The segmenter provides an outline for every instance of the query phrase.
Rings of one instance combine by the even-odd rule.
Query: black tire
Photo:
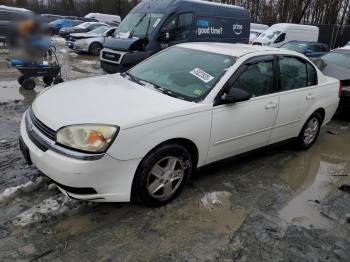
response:
[[[48,86],[49,86],[53,83],[54,79],[53,77],[49,76],[44,76],[43,78],[43,82]]]
[[[103,47],[100,43],[95,42],[91,44],[89,48],[89,52],[90,54],[95,56],[99,56],[101,51]]]
[[[298,150],[305,150],[309,148],[316,142],[317,138],[318,138],[322,123],[323,120],[321,114],[318,112],[314,112],[309,118],[304,125],[299,135],[295,140],[295,145]],[[316,120],[317,124],[317,129],[313,131],[312,130],[313,135],[312,140],[310,137],[310,140],[307,139],[308,129],[313,122],[314,124]]]
[[[170,202],[178,196],[183,189],[186,183],[190,177],[193,169],[192,164],[192,157],[186,148],[178,144],[164,144],[151,152],[143,159],[135,174],[132,189],[132,201],[153,207],[161,206]],[[177,183],[176,181],[170,182],[165,181],[162,188],[157,192],[165,191],[165,184],[172,184],[174,187],[173,192],[169,195],[164,197],[161,195],[154,197],[149,191],[152,178],[156,178],[152,182],[159,179],[150,173],[156,164],[162,163],[162,161],[166,161],[167,158],[177,159],[179,161],[175,164],[180,169],[176,171],[183,172],[182,178]],[[171,175],[168,173],[166,180],[171,181]],[[161,181],[166,179],[162,179],[167,175],[163,173]],[[166,165],[163,170],[166,170]]]
[[[23,83],[26,78],[24,75],[22,75],[18,77],[18,83],[22,86]]]
[[[36,83],[33,79],[29,78],[27,79],[25,79],[22,84],[22,87],[26,90],[33,90],[35,88],[36,84]]]
[[[65,81],[61,78],[63,77],[56,77],[53,82],[54,85],[61,83],[62,83]]]

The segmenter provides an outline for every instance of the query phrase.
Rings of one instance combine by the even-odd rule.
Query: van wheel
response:
[[[301,150],[305,150],[311,147],[315,142],[316,141],[320,131],[322,123],[322,116],[317,112],[316,112],[312,114],[303,127],[299,135],[296,139],[296,143],[297,148]]]
[[[186,148],[178,144],[166,144],[156,149],[145,157],[145,158],[140,165],[135,175],[132,191],[132,199],[137,202],[150,206],[159,206],[164,205],[172,201],[183,189],[185,184],[192,172],[192,157]]]
[[[95,56],[99,56],[102,49],[102,45],[99,43],[92,43],[90,46],[89,50],[90,54],[94,55]]]
[[[22,87],[27,90],[33,90],[35,88],[36,84],[36,83],[33,79],[29,78],[27,79],[25,79],[22,84]]]

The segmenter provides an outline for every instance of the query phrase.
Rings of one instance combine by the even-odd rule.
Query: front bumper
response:
[[[106,154],[100,159],[92,161],[81,160],[72,158],[51,150],[43,151],[32,141],[28,134],[26,126],[25,115],[21,122],[20,130],[22,139],[24,143],[28,148],[31,161],[37,168],[56,183],[62,192],[70,197],[83,200],[87,200],[99,202],[130,202],[132,182],[138,165],[142,159],[137,159],[125,161],[118,160]]]

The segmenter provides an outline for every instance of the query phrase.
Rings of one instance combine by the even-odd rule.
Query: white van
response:
[[[86,15],[85,18],[93,18],[99,21],[100,22],[119,24],[118,25],[121,23],[121,17],[118,15],[114,15],[98,13],[90,13]]]
[[[255,39],[263,32],[269,28],[269,26],[264,24],[260,24],[252,23],[250,25],[250,35],[249,42],[250,44],[254,42]]]
[[[279,47],[285,43],[296,40],[300,41],[317,42],[319,35],[319,28],[316,26],[302,25],[298,24],[284,23],[280,23],[272,26],[261,34],[253,43],[255,45],[266,45],[274,47]]]

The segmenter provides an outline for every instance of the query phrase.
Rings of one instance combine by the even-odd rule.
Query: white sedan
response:
[[[169,48],[146,60],[125,73],[84,79],[63,83],[43,91],[25,113],[21,125],[21,149],[28,163],[32,163],[55,182],[63,193],[73,198],[94,201],[114,201],[119,202],[136,201],[155,206],[167,203],[178,195],[194,170],[210,163],[274,143],[293,138],[300,149],[307,149],[315,142],[321,127],[330,121],[338,106],[340,86],[339,81],[325,76],[303,55],[291,51],[248,45],[209,43],[186,43]]]

